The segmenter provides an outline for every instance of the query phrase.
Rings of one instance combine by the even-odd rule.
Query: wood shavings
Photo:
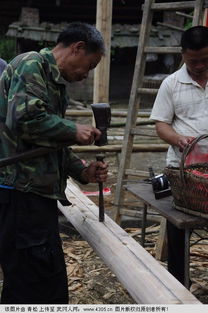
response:
[[[81,259],[81,256],[78,256],[69,252],[68,251],[67,256],[74,259],[78,261]]]
[[[70,283],[74,282],[75,281],[82,280],[82,277],[70,277],[70,280],[69,278]]]
[[[66,247],[64,250],[65,254],[68,255],[74,253],[75,249],[72,247]]]
[[[80,288],[81,286],[82,288],[82,284],[80,283],[78,283],[68,288],[70,292],[71,291],[74,291]]]
[[[77,264],[75,263],[71,264],[67,264],[66,266],[67,274],[68,276],[74,274],[72,273],[76,272],[77,268]]]
[[[107,293],[102,297],[106,300],[107,300],[111,298],[115,293],[115,291],[111,292],[113,291]]]
[[[98,272],[104,270],[105,270],[107,269],[103,267],[101,268],[92,270],[89,272],[90,274],[94,272]]]
[[[84,256],[85,259],[89,257],[93,252],[93,249],[88,249]]]

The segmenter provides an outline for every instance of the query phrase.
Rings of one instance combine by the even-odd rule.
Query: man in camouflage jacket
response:
[[[4,276],[3,290],[1,297],[1,303],[32,304],[49,304],[68,303],[68,292],[67,279],[63,253],[59,237],[57,200],[66,200],[64,192],[66,185],[66,180],[69,176],[83,183],[105,181],[107,174],[107,165],[100,162],[93,162],[87,167],[66,147],[75,144],[91,144],[100,137],[100,131],[92,126],[77,124],[64,118],[65,111],[68,104],[64,81],[72,82],[81,80],[87,77],[89,71],[96,67],[104,53],[104,43],[101,35],[93,26],[82,23],[72,23],[58,36],[57,45],[51,50],[46,48],[38,52],[32,52],[21,54],[9,63],[0,80],[0,158],[4,158],[39,147],[51,147],[56,149],[46,155],[22,161],[6,167],[0,168],[0,261]]]
[[[2,73],[3,72],[7,65],[6,61],[1,58],[0,59],[0,77]]]

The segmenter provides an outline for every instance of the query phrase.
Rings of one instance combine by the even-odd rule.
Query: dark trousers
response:
[[[179,229],[169,222],[167,220],[167,227],[168,247],[168,271],[178,280],[184,285],[184,260],[185,252],[184,254],[185,244],[185,231],[180,229]]]
[[[49,199],[30,193],[23,193],[16,190],[8,190],[0,189],[0,263],[3,271],[4,279],[1,300],[2,304],[68,304],[68,288],[66,271],[63,252],[59,235],[58,224],[58,212],[56,200]]]

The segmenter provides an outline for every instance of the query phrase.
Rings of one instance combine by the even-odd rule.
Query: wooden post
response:
[[[203,26],[204,26],[208,27],[208,1],[204,1],[205,3],[204,4],[203,19]]]
[[[162,218],[160,225],[159,237],[157,242],[156,245],[156,259],[162,261],[166,261],[167,259],[167,232],[166,228],[167,220],[164,218]]]
[[[204,12],[203,21],[203,26],[204,26],[208,27],[208,8],[205,8]]]
[[[105,1],[107,0],[97,0],[96,28],[101,32],[104,39],[106,51],[104,56],[99,64],[96,68],[94,74],[94,80],[93,103],[109,103],[109,87],[110,67],[110,63],[111,41],[111,35],[112,13],[112,5],[113,1],[111,0]]]

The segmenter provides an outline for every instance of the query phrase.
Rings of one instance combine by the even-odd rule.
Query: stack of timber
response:
[[[98,218],[98,207],[88,198],[73,183],[68,182],[66,193],[68,200],[73,204],[70,206],[62,206],[59,202],[59,208],[66,217],[80,233],[84,240],[86,240],[109,268],[114,272],[118,279],[137,303],[154,304],[201,304],[198,300],[163,267],[143,248],[109,217],[105,214],[105,222],[101,223]]]

